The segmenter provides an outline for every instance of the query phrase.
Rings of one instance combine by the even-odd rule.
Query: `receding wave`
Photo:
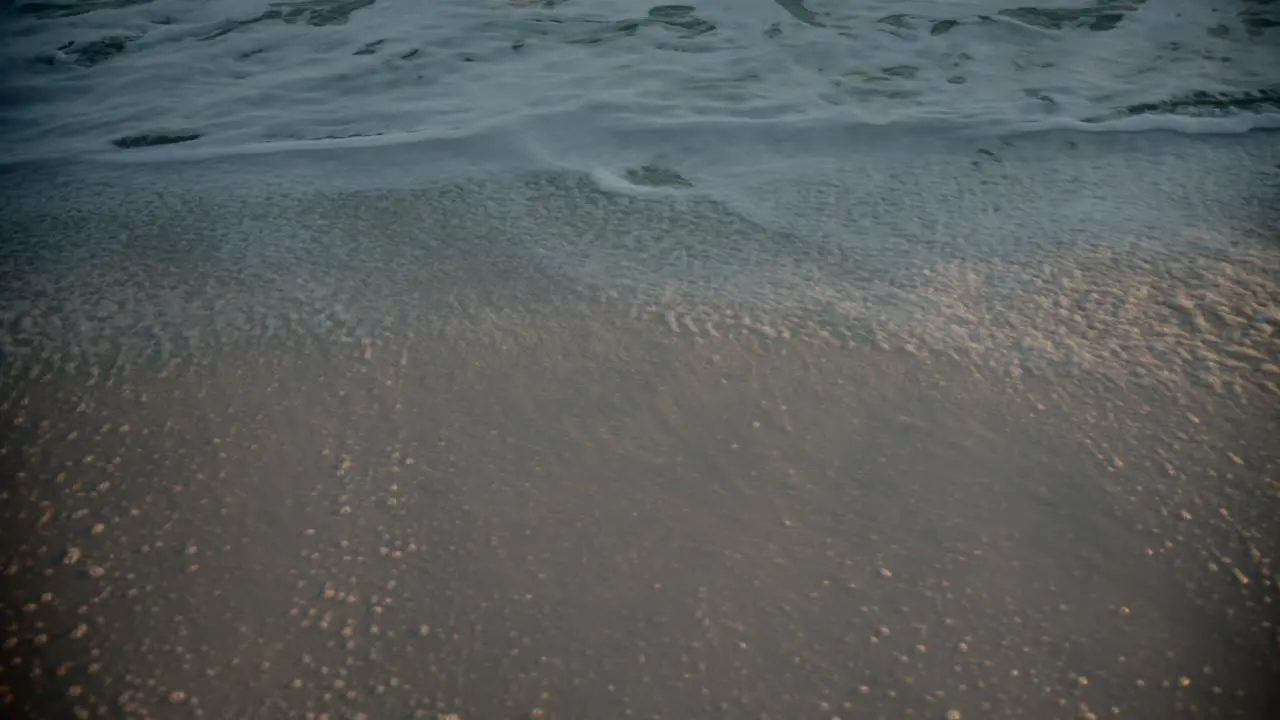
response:
[[[605,302],[691,339],[746,333],[769,339],[876,348],[959,362],[1001,377],[1081,373],[1164,388],[1209,387],[1225,392],[1280,394],[1280,270],[1274,246],[1275,217],[1262,211],[1276,200],[1280,151],[1270,135],[1193,138],[1044,133],[992,141],[886,136],[825,160],[818,153],[750,165],[724,147],[724,156],[650,158],[592,167],[592,156],[552,152],[566,164],[559,170],[489,168],[468,178],[448,169],[433,179],[429,171],[454,161],[407,147],[359,148],[294,157],[228,158],[105,173],[101,189],[87,169],[74,205],[57,206],[46,191],[72,181],[53,179],[6,192],[6,245],[1,352],[29,378],[60,369],[99,373],[151,364],[182,366],[210,353],[277,345],[356,344],[401,331],[442,312],[476,313],[496,302],[516,313],[552,296],[558,302]],[[84,230],[113,226],[110,244]]]

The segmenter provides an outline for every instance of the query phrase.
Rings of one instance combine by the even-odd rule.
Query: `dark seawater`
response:
[[[675,129],[691,121],[751,120],[788,126],[881,127],[1018,132],[1046,129],[1224,131],[1277,126],[1277,10],[1264,0],[1105,0],[1018,5],[1001,0],[765,0],[664,4],[625,0],[446,0],[424,4],[415,0],[189,0],[15,2],[0,9],[0,136],[10,159],[67,158],[177,142],[222,154],[270,144],[376,137],[393,140],[468,137],[495,130],[519,133],[536,142],[551,127],[607,131],[638,122]],[[607,147],[579,144],[600,154]]]

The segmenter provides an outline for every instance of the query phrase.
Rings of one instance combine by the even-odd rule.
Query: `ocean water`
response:
[[[1258,0],[1065,3],[756,1],[657,6],[615,1],[17,1],[0,12],[0,701],[27,717],[386,718],[922,718],[1273,717],[1280,712],[1280,573],[1280,148],[1275,4]]]
[[[557,129],[606,131],[620,127],[666,128],[671,134],[692,123],[723,121],[838,127],[884,126],[1015,131],[1047,128],[1224,130],[1276,125],[1275,7],[1259,0],[1200,0],[1049,2],[1030,7],[998,2],[826,2],[791,0],[662,5],[628,2],[342,0],[181,2],[9,2],[0,34],[0,60],[5,66],[2,136],[13,157],[79,156],[109,148],[194,138],[197,147],[232,151],[290,141],[379,136],[394,139],[472,136],[481,132],[527,133],[529,143]]]

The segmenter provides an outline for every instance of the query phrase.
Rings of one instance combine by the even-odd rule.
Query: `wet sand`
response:
[[[467,245],[395,246],[363,223],[391,215],[404,228],[413,196],[394,205],[357,195],[297,220],[300,241],[261,232],[270,201],[227,215],[159,194],[140,200],[153,214],[7,206],[6,227],[35,251],[12,250],[4,299],[6,352],[0,398],[3,560],[3,700],[13,717],[203,718],[614,717],[657,718],[1070,718],[1275,717],[1280,711],[1280,598],[1274,561],[1280,548],[1280,431],[1267,356],[1230,367],[1204,355],[1219,384],[1150,364],[1152,383],[1100,372],[1008,372],[970,357],[881,345],[800,321],[704,323],[706,315],[565,287],[562,278],[540,276],[499,236]],[[1106,330],[1147,305],[1099,305],[1075,344],[1121,368]],[[1229,321],[1200,322],[1169,342],[1174,351],[1231,335]],[[442,234],[466,219],[448,195],[429,218]],[[1251,272],[1266,282],[1273,266],[1255,265],[1219,277],[1222,308],[1236,301],[1226,284]],[[1274,345],[1267,323],[1257,318],[1242,336]],[[1234,287],[1265,308],[1267,285]],[[941,292],[938,275],[922,275],[916,293]],[[308,234],[329,223],[339,226],[330,239]]]
[[[1274,529],[1276,453],[1274,419],[1238,408],[1183,410],[1083,388],[995,387],[949,368],[916,366],[906,359],[737,338],[695,343],[600,311],[588,317],[550,311],[542,323],[460,329],[326,357],[244,356],[162,379],[142,374],[86,389],[50,382],[5,402],[6,538],[6,684],[33,716],[175,717],[402,717],[448,711],[467,717],[514,717],[537,708],[554,717],[942,717],[952,708],[967,717],[1265,717],[1276,708]]]

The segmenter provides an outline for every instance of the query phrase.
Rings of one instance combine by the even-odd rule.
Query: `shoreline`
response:
[[[1278,148],[1271,138],[1184,140],[1148,155],[1149,139],[1075,147],[1018,145],[901,157],[886,152],[814,169],[733,177],[714,164],[690,179],[715,197],[610,192],[583,170],[428,184],[410,156],[380,172],[376,153],[334,180],[346,154],[313,165],[228,161],[193,168],[106,168],[3,175],[0,260],[0,525],[5,548],[1,684],[32,717],[428,717],[503,718],[539,709],[553,717],[945,717],[1073,717],[1280,712],[1275,559],[1280,551],[1275,355],[1280,336],[1280,266],[1269,207]]]

